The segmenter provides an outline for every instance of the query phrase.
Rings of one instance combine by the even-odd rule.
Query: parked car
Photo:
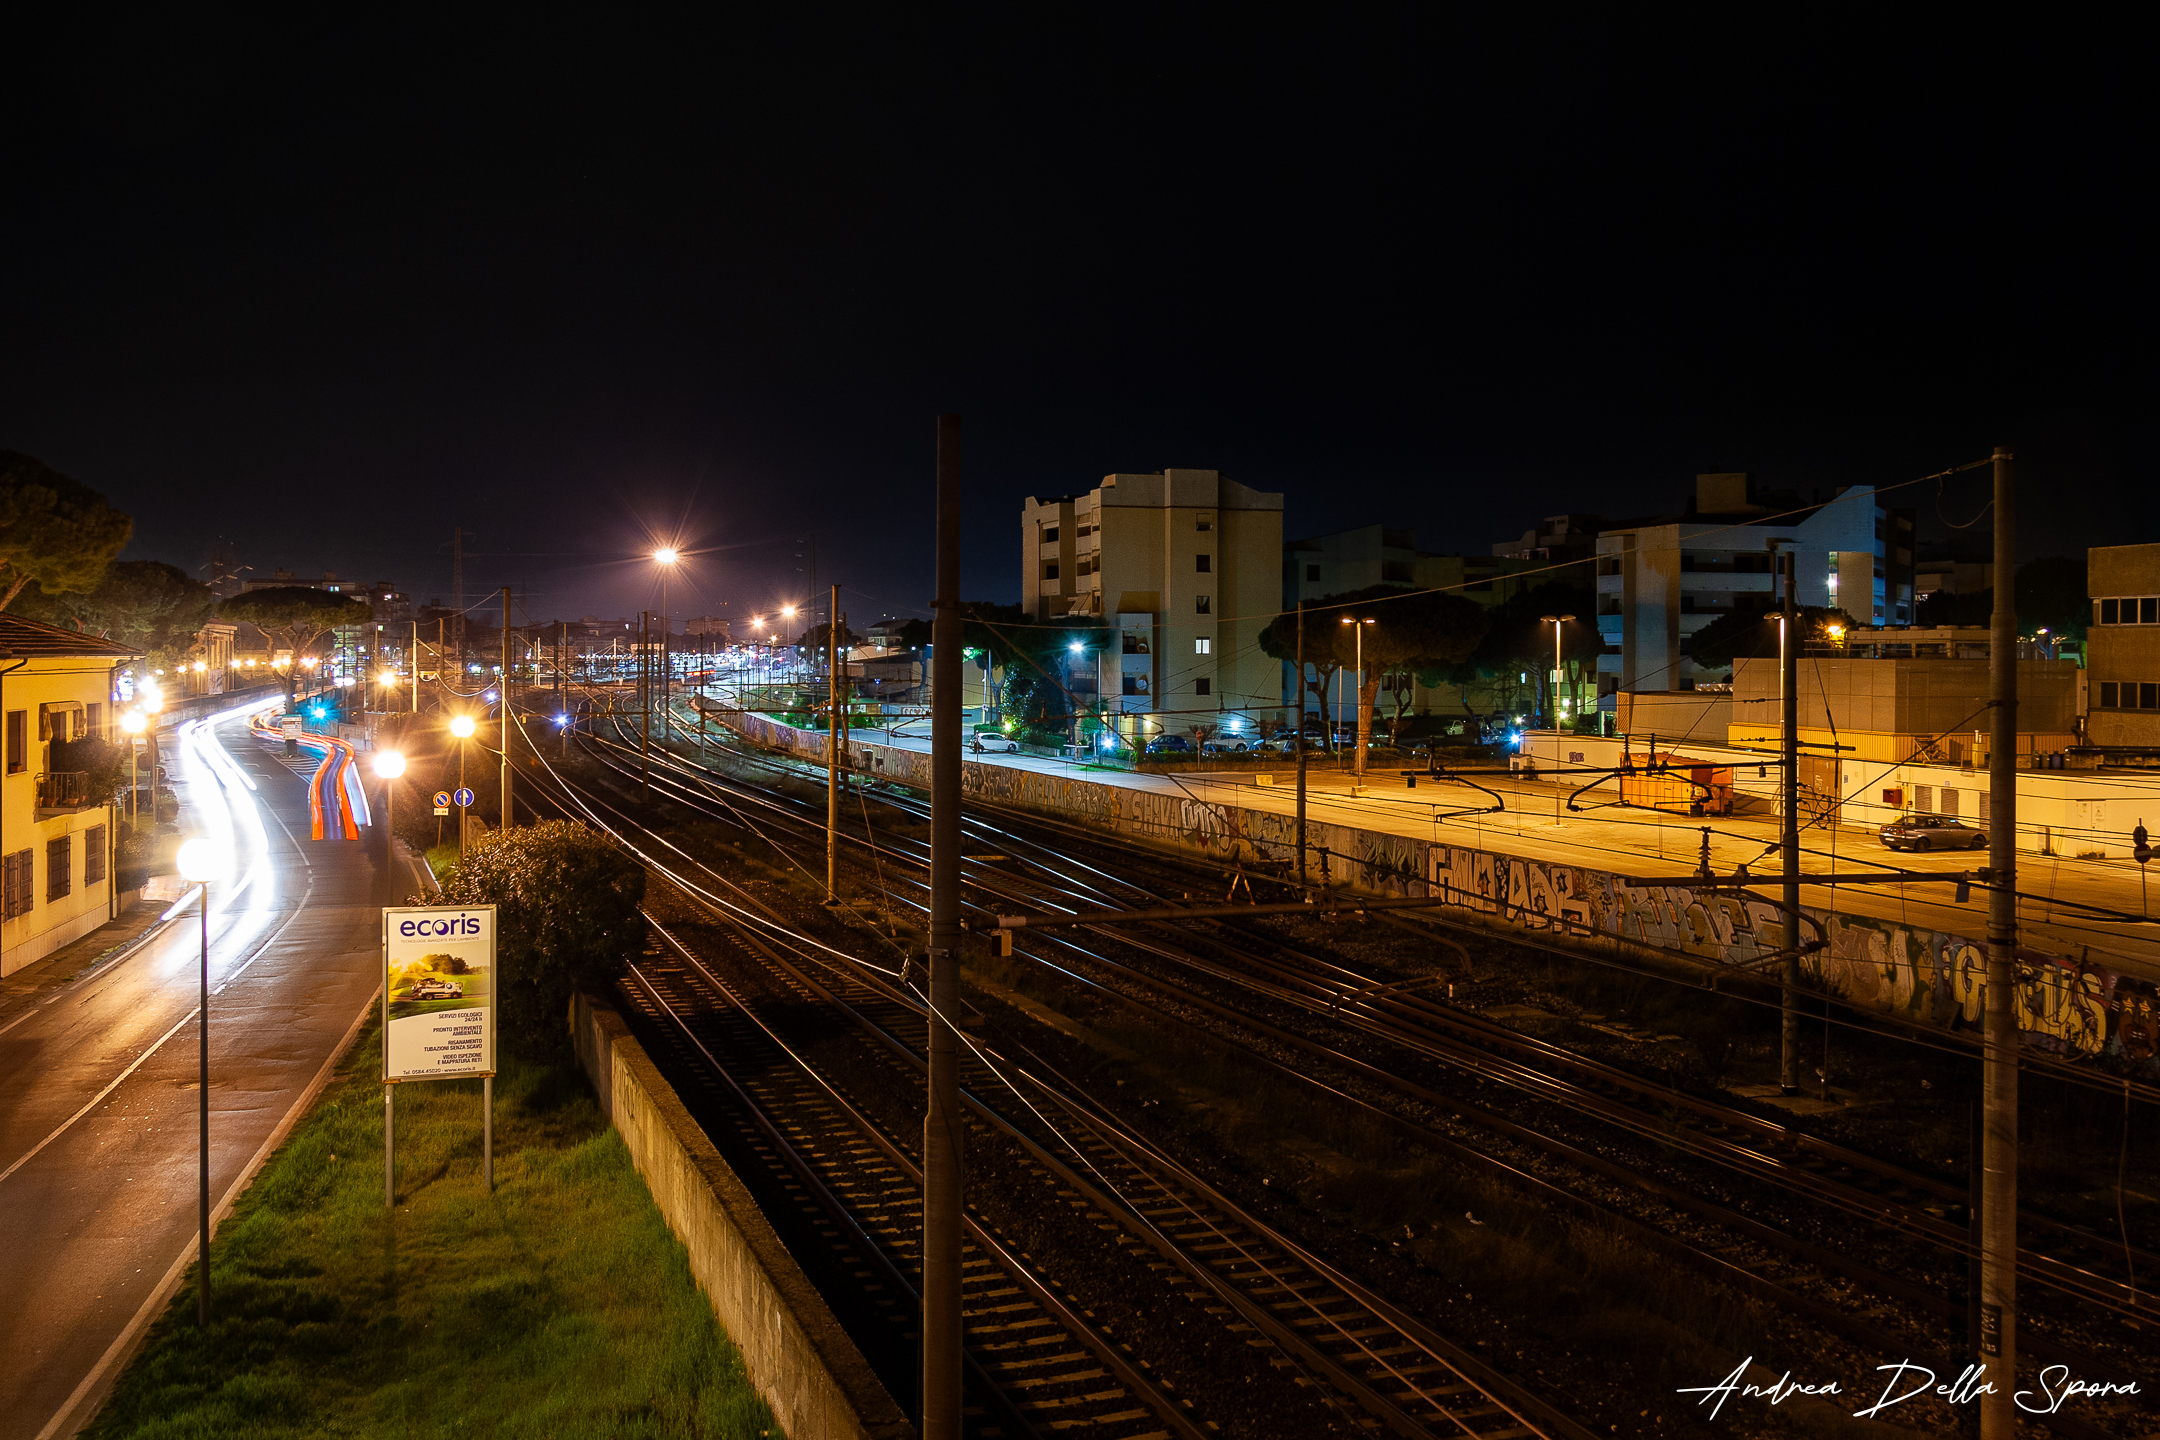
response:
[[[1259,748],[1262,752],[1290,755],[1295,755],[1299,748],[1299,737],[1291,734],[1279,734],[1259,744]],[[1318,748],[1318,738],[1316,734],[1307,745],[1308,750]]]
[[[1242,736],[1220,736],[1207,739],[1200,747],[1203,754],[1240,754],[1248,752],[1252,747],[1247,738]]]
[[[974,735],[969,748],[978,753],[986,752],[1009,753],[1017,752],[1019,743],[1010,736],[996,731],[983,731]]]
[[[464,992],[458,984],[447,980],[423,979],[414,983],[408,990],[408,998],[414,1000],[448,999],[462,998]]]
[[[1963,825],[1957,818],[1938,815],[1915,814],[1884,825],[1879,834],[1882,843],[1891,850],[1982,849],[1988,844],[1985,831]]]
[[[1146,754],[1192,755],[1196,753],[1195,748],[1187,737],[1176,735],[1162,735],[1147,743]]]

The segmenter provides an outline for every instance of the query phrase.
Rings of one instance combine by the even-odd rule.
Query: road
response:
[[[0,1216],[9,1240],[0,1250],[0,1354],[0,1440],[31,1440],[83,1421],[80,1389],[159,1291],[192,1256],[197,1224],[197,1004],[201,928],[193,906],[134,951],[75,981],[52,989],[0,1025]],[[168,742],[181,759],[172,769],[185,827],[232,843],[237,863],[232,880],[214,888],[209,921],[212,1203],[225,1200],[318,1077],[379,984],[379,905],[391,902],[373,839],[310,841],[307,784],[248,734],[242,712],[184,726]]]
[[[1461,814],[1493,804],[1491,798],[1460,782],[1405,781],[1402,761],[1373,758],[1363,795],[1352,795],[1350,776],[1317,757],[1308,769],[1308,818],[1486,849],[1542,861],[1591,866],[1641,878],[1690,875],[1700,861],[1707,826],[1711,867],[1725,877],[1745,862],[1757,878],[1775,872],[1779,821],[1768,815],[1699,819],[1634,808],[1566,810],[1569,787],[1522,781],[1502,775],[1477,775],[1477,783],[1500,793],[1506,808],[1495,814]],[[2052,953],[2090,958],[2129,974],[2160,981],[2160,924],[2136,918],[2160,912],[2160,881],[2129,860],[2087,860],[2022,852],[2017,856],[2021,944]],[[1294,811],[1293,763],[1286,758],[1267,787],[1250,771],[1135,773],[1053,758],[970,752],[969,762],[1004,765],[1281,813]],[[1887,886],[1802,887],[1803,904],[1854,915],[1901,919],[1916,926],[1979,938],[1985,935],[1987,891],[1975,885],[1962,905],[1951,882],[1921,882]],[[1953,876],[1989,865],[1987,852],[1912,853],[1885,850],[1871,830],[1813,825],[1802,829],[1803,872],[1900,870]],[[912,722],[896,738],[881,728],[850,731],[856,739],[927,752],[927,722]],[[1587,808],[1614,800],[1610,786],[1581,800]]]

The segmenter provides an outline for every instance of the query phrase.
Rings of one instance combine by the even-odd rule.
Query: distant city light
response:
[[[662,548],[655,551],[652,557],[656,562],[667,565],[675,564],[678,558],[678,553],[674,548]]]

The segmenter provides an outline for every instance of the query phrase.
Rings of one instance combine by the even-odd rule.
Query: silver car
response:
[[[1008,735],[993,731],[979,732],[972,737],[969,747],[976,752],[1017,752],[1018,743]]]
[[[1879,837],[1884,845],[1891,850],[1984,849],[1988,843],[1985,831],[1964,825],[1955,817],[1927,814],[1917,814],[1904,817],[1882,827]]]

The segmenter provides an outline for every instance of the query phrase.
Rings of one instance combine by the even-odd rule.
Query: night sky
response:
[[[1109,471],[1203,466],[1286,496],[1292,536],[1378,521],[1415,528],[1425,549],[1483,552],[1549,513],[1671,511],[1702,469],[1749,469],[1780,485],[1891,484],[2014,445],[2023,463],[2027,557],[2160,536],[2155,490],[2152,139],[2141,43],[2126,34],[1840,24],[1726,11],[1711,25],[1504,7],[1065,10],[1067,29],[1034,14],[749,8],[698,29],[589,10],[478,27],[286,18],[243,26],[189,14],[10,33],[0,285],[0,446],[33,453],[135,514],[134,555],[199,566],[220,534],[253,566],[397,581],[422,601],[449,594],[450,528],[475,530],[468,589],[525,585],[533,617],[625,613],[654,597],[640,554],[660,535],[700,552],[673,612],[752,615],[803,587],[795,557],[814,531],[818,579],[844,583],[851,620],[923,612],[930,581],[932,415],[966,417],[969,595],[1015,599],[1021,497],[1084,490]],[[1941,502],[1959,520],[1978,508],[1977,475]],[[1933,526],[1933,486],[1904,492]]]

